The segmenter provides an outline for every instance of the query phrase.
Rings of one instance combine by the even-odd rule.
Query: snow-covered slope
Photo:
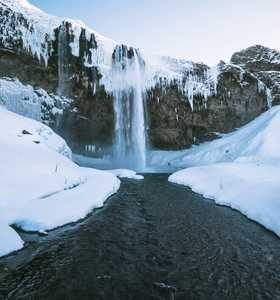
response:
[[[0,184],[0,256],[21,248],[23,244],[21,239],[9,225],[16,224],[27,230],[48,230],[72,221],[76,221],[84,217],[95,207],[101,206],[108,196],[117,191],[120,181],[112,174],[92,169],[80,168],[69,159],[71,151],[63,140],[48,127],[36,121],[17,115],[0,106],[0,146],[1,150],[0,163],[1,167]]]
[[[26,0],[0,0],[0,9],[7,12],[1,15],[0,18],[3,30],[0,35],[3,44],[6,44],[7,48],[9,48],[11,35],[14,35],[14,39],[20,38],[22,40],[24,49],[31,52],[31,54],[42,60],[47,64],[52,50],[52,46],[50,42],[54,39],[54,30],[61,25],[63,21],[68,21],[72,24],[73,30],[77,36],[78,40],[81,28],[86,28],[89,34],[94,33],[97,39],[104,48],[106,50],[111,50],[115,42],[100,35],[93,30],[87,28],[82,21],[58,17],[47,14],[31,4]],[[79,53],[77,45],[73,45],[73,53]]]
[[[198,146],[194,146],[190,149],[182,152],[176,157],[170,160],[170,165],[180,168],[192,166],[203,165],[220,162],[230,162],[238,159],[260,161],[271,161],[280,160],[280,130],[280,109],[278,105],[245,126],[229,134],[224,135],[219,139],[212,142],[202,144]]]
[[[279,194],[280,190],[280,107],[276,106],[242,128],[231,134],[226,135],[218,140],[200,145],[182,153],[170,163],[181,167],[196,166],[175,173],[168,178],[172,182],[185,185],[190,187],[196,192],[203,194],[204,196],[215,200],[218,204],[227,205],[240,211],[251,219],[256,221],[273,231],[280,236],[280,198]]]

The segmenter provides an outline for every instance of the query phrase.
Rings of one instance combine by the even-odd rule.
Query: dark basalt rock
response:
[[[147,93],[147,104],[149,128],[148,133],[150,144],[154,147],[162,149],[171,149],[185,147],[192,144],[193,140],[192,133],[192,111],[189,103],[179,91],[176,85],[172,85],[164,92],[158,86]]]
[[[32,133],[28,132],[30,131],[24,130],[23,129],[22,134],[27,135],[32,135]]]
[[[231,59],[231,62],[242,67],[249,72],[253,73],[254,75],[262,81],[270,88],[273,99],[273,105],[277,105],[280,104],[280,52],[276,50],[265,47],[259,45],[255,45],[257,46],[250,47],[234,54]]]
[[[280,71],[280,52],[276,50],[265,47],[260,45],[256,45],[243,50],[239,52],[234,53],[231,58],[231,62],[234,64],[239,65],[243,67],[253,73],[261,71]]]
[[[43,58],[34,57],[30,51],[26,51],[23,47],[23,42],[21,36],[16,30],[17,26],[24,24],[28,29],[30,26],[23,15],[14,12],[7,8],[4,9],[0,7],[0,32],[1,34],[7,25],[12,31],[12,37],[7,41],[0,37],[0,76],[16,77],[22,82],[36,87],[40,87],[51,93],[57,93],[59,84],[58,77],[58,37],[61,26],[65,26],[66,30],[66,41],[64,51],[67,60],[68,78],[64,83],[65,87],[62,94],[74,100],[70,107],[65,110],[62,116],[51,114],[51,109],[48,105],[44,103],[42,108],[45,121],[57,132],[65,138],[74,151],[82,152],[85,144],[96,144],[103,148],[112,143],[112,138],[114,123],[114,118],[112,97],[106,93],[104,87],[99,84],[101,75],[96,68],[89,68],[84,65],[86,56],[90,64],[92,60],[92,54],[90,49],[95,49],[97,45],[94,34],[91,34],[89,42],[86,37],[85,30],[82,28],[79,39],[79,57],[72,55],[70,43],[74,41],[74,35],[71,23],[65,22],[55,30],[55,40],[48,43],[50,57],[46,67]]]
[[[193,111],[189,103],[179,90],[175,83],[167,88],[164,92],[158,88],[154,89],[147,94],[147,103],[149,119],[149,134],[151,143],[155,148],[172,149],[179,149],[188,147],[195,143],[203,142],[217,137],[217,133],[227,133],[247,123],[252,120],[267,109],[267,98],[264,92],[259,92],[258,79],[253,75],[236,66],[221,63],[219,66],[220,72],[218,78],[217,91],[216,95],[209,97],[206,102],[203,97],[195,97]]]

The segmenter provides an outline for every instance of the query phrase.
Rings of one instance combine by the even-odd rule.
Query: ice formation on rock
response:
[[[19,80],[6,77],[0,79],[0,105],[4,106],[9,110],[23,116],[31,118],[38,121],[44,121],[47,125],[55,114],[62,114],[64,108],[70,105],[72,100],[65,97],[61,97],[48,93],[44,90],[40,88],[35,90],[32,86],[22,84]]]

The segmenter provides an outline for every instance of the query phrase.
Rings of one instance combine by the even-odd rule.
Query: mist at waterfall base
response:
[[[139,173],[172,173],[182,168],[179,168],[175,165],[171,164],[172,160],[182,155],[184,150],[177,151],[173,151],[151,150],[147,149],[146,154],[146,163],[145,167],[141,169],[133,166],[136,165],[132,163],[131,165],[129,161],[123,163],[121,162],[117,162],[111,155],[105,156],[101,158],[96,158],[88,156],[77,154],[73,154],[73,159],[78,165],[91,168],[96,168],[101,170],[124,169],[132,169]]]

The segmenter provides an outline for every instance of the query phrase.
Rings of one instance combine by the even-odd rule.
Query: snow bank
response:
[[[191,187],[194,191],[204,195],[205,197],[213,199],[216,203],[229,206],[240,211],[249,218],[261,224],[267,228],[273,231],[280,237],[280,199],[279,195],[280,189],[280,106],[273,108],[242,128],[231,134],[226,135],[218,140],[195,147],[173,160],[173,164],[184,166],[197,165],[197,167],[192,167],[175,173],[169,177],[169,181]]]
[[[9,225],[16,224],[24,229],[37,231],[51,229],[69,222],[76,221],[86,216],[93,208],[101,206],[108,196],[117,191],[120,183],[118,179],[110,173],[84,168],[80,168],[70,160],[71,151],[64,141],[46,126],[36,121],[20,116],[8,111],[0,106],[0,125],[1,129],[0,138],[1,155],[0,160],[1,169],[0,180],[0,256],[21,248],[23,243],[16,233]]]
[[[271,161],[272,163],[276,160],[280,159],[280,130],[280,106],[275,106],[275,107],[266,112],[251,122],[232,133],[223,135],[220,139],[202,144],[198,146],[193,146],[191,149],[179,152],[177,156],[173,154],[171,157],[170,164],[178,168],[201,165],[206,165],[218,162],[231,162],[240,159],[259,161]]]
[[[81,168],[79,174],[83,180],[77,184],[74,182],[71,187],[64,188],[64,190],[55,192],[45,196],[40,199],[32,199],[21,211],[19,216],[15,220],[16,224],[25,230],[32,231],[46,231],[63,225],[68,223],[77,221],[87,215],[95,208],[102,207],[105,200],[118,190],[120,184],[117,178],[110,173],[98,170]],[[59,213],[53,214],[54,211]]]
[[[212,199],[218,204],[225,205],[238,210],[249,218],[261,224],[267,228],[273,231],[280,237],[280,221],[279,217],[280,209],[280,200],[279,196],[280,188],[280,165],[276,166],[270,165],[260,165],[252,163],[237,163],[222,163],[201,167],[195,167],[183,170],[176,173],[169,177],[169,181],[174,183],[181,184],[188,186],[195,192],[202,194],[204,197]]]
[[[126,169],[116,169],[112,170],[108,170],[108,172],[109,172],[120,178],[126,178],[131,179],[140,180],[144,179],[144,176],[140,175],[139,175],[134,171]]]

